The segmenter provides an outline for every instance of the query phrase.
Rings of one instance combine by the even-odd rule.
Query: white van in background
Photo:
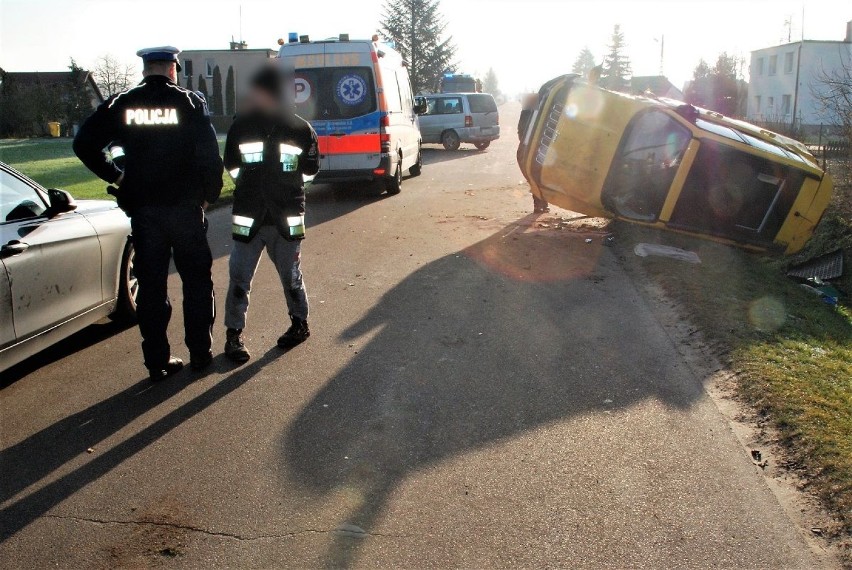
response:
[[[311,42],[309,37],[290,34],[288,43],[280,40],[279,58],[295,71],[297,113],[311,123],[318,135],[321,159],[321,169],[316,182],[363,181],[380,181],[390,195],[400,193],[404,170],[413,176],[418,176],[422,169],[421,140],[417,110],[413,95],[408,71],[400,54],[374,36],[372,40],[350,40],[348,34],[342,34],[337,38]]]

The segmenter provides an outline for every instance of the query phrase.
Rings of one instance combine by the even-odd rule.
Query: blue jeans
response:
[[[136,254],[135,269],[139,284],[137,303],[137,313],[140,331],[143,338],[142,346],[146,367],[153,369],[163,368],[171,353],[167,332],[172,310],[168,295],[167,284],[170,262],[172,255],[183,285],[183,304],[185,340],[191,356],[205,356],[211,349],[215,308],[212,275],[212,255],[207,239],[207,221],[200,206],[184,205],[180,206],[146,206],[135,209],[132,213],[131,223]]]
[[[300,264],[301,241],[290,241],[281,236],[276,226],[266,225],[261,227],[256,236],[249,242],[234,241],[229,263],[230,283],[226,300],[225,323],[226,328],[241,330],[245,328],[247,311],[249,306],[252,281],[264,249],[266,249],[278,272],[281,280],[290,317],[308,321],[309,307]]]

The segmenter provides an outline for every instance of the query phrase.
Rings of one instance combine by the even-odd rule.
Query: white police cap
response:
[[[181,66],[178,57],[181,51],[177,48],[172,46],[160,46],[158,47],[144,48],[137,51],[136,55],[142,58],[143,62],[152,62],[157,61],[172,62],[176,63],[178,72],[181,71]]]

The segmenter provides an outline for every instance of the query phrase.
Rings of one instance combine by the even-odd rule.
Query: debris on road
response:
[[[701,263],[700,257],[694,252],[670,246],[655,244],[640,243],[635,246],[634,251],[635,255],[642,257],[654,256],[665,257],[690,263],[697,264]]]
[[[787,273],[788,277],[796,278],[805,280],[814,279],[818,279],[825,281],[840,278],[843,274],[843,249],[838,250],[797,265],[790,268]]]

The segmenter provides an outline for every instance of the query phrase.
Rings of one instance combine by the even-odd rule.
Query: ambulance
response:
[[[291,33],[286,41],[280,40],[279,58],[295,72],[296,112],[311,123],[318,136],[322,169],[314,182],[376,182],[389,194],[399,194],[406,170],[412,177],[420,175],[422,168],[421,137],[417,112],[426,112],[415,104],[409,74],[403,58],[392,46],[380,41],[377,35],[370,40],[350,40],[348,34],[315,42],[307,36]]]
[[[533,194],[556,206],[594,216],[612,217],[634,223],[694,235],[755,250],[776,251],[792,254],[801,250],[813,234],[828,205],[833,189],[833,181],[803,144],[760,127],[672,99],[616,93],[588,83],[576,75],[564,75],[544,84],[539,93],[538,104],[523,135],[518,154],[520,166],[531,186]]]

